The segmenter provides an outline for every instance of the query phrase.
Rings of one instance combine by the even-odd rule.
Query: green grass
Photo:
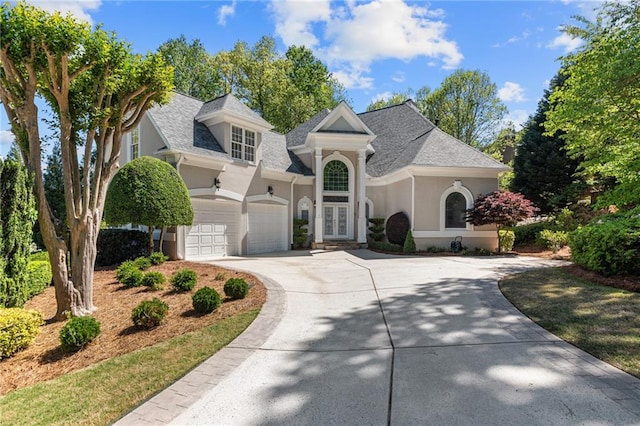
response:
[[[576,277],[563,268],[552,268],[525,272],[503,280],[500,284],[500,288],[505,296],[522,312],[541,326],[566,341],[588,352],[602,360],[640,378],[640,299],[640,294],[598,284]]]
[[[0,399],[0,424],[5,425],[50,425],[105,424],[115,421],[142,402],[168,386],[229,343],[245,329],[257,316],[259,308],[218,322],[204,329],[179,336],[144,349],[107,360],[86,369],[64,375],[56,379],[11,392]]]

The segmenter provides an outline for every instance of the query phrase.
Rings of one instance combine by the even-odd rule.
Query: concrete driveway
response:
[[[555,263],[530,258],[396,257],[360,250],[349,252],[291,252],[266,257],[238,258],[220,262],[223,266],[251,271],[264,277],[270,288],[269,300],[259,318],[241,337],[181,380],[125,417],[119,424],[168,423],[180,425],[194,424],[255,425],[259,424],[440,425],[554,424],[611,425],[640,424],[640,381],[555,338],[519,313],[500,293],[495,282],[499,275]]]

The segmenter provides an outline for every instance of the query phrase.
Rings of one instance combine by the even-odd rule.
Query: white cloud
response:
[[[582,45],[583,42],[584,41],[578,38],[574,38],[567,34],[563,33],[558,36],[545,46],[550,49],[563,48],[565,53],[569,53],[577,48]]]
[[[504,120],[505,125],[510,122],[512,122],[518,131],[527,121],[530,115],[530,112],[520,109],[516,110],[510,111],[506,118]]]
[[[389,59],[408,61],[418,57],[426,57],[439,62],[444,69],[453,69],[459,65],[463,57],[456,42],[448,39],[445,35],[448,26],[443,22],[444,12],[440,9],[432,10],[423,5],[408,5],[404,1],[378,0],[363,2],[349,1],[332,4],[329,0],[314,1],[310,4],[309,0],[283,0],[272,3],[271,7],[276,23],[276,33],[286,45],[305,45],[310,48],[333,69],[334,73],[347,88],[369,88],[373,80],[367,76],[372,63]]]
[[[9,146],[13,143],[15,139],[14,135],[11,131],[5,130],[0,130],[0,145],[5,145]]]
[[[406,77],[404,72],[400,71],[398,71],[390,78],[395,82],[400,83],[404,82]]]
[[[229,5],[225,5],[221,6],[218,10],[218,24],[224,26],[226,25],[227,18],[232,16],[235,14],[236,0],[232,0],[234,1]]]
[[[526,101],[524,90],[520,84],[512,82],[507,81],[502,88],[498,89],[498,96],[500,100],[507,102],[522,102]]]
[[[388,101],[393,95],[393,93],[388,91],[382,93],[380,93],[371,98],[370,103],[373,103],[379,101]]]
[[[29,1],[29,3],[44,9],[50,12],[60,11],[63,14],[71,13],[76,17],[81,20],[87,21],[90,24],[94,24],[90,13],[97,10],[101,6],[102,2],[101,0],[78,0],[74,1],[56,0],[54,1],[50,0],[48,1]]]

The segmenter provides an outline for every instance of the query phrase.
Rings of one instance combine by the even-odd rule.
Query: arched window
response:
[[[324,191],[349,192],[349,173],[347,165],[341,161],[337,160],[332,160],[325,165],[324,172]]]
[[[445,203],[445,228],[466,228],[467,224],[465,220],[466,206],[466,198],[461,192],[453,192],[447,196]]]

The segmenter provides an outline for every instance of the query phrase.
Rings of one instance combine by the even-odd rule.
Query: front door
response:
[[[324,239],[343,239],[348,237],[348,204],[326,204],[323,206],[324,210]]]

